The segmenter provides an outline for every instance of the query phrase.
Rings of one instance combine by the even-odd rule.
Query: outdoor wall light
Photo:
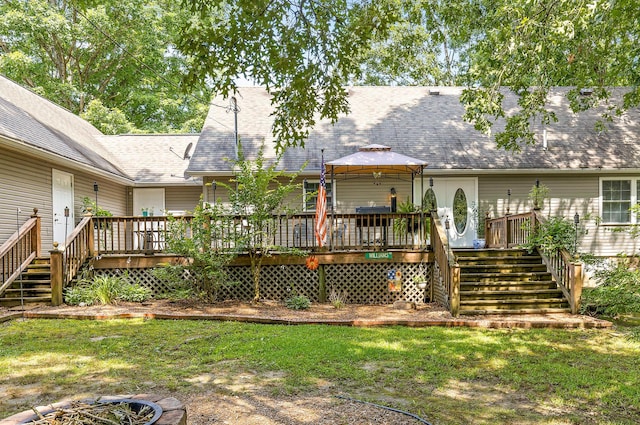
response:
[[[396,212],[397,210],[397,193],[395,188],[393,186],[390,190],[390,199],[391,207],[390,205],[391,212]]]
[[[68,206],[65,206],[64,210],[65,224],[65,233],[64,246],[66,247],[67,234],[68,230],[68,221],[70,213],[70,210]]]
[[[510,205],[511,189],[507,189],[507,200],[506,215],[509,215],[510,213]]]
[[[580,221],[580,217],[578,213],[576,212],[574,216],[575,233],[574,250],[574,254],[577,255],[578,232],[578,226]]]
[[[433,177],[430,177],[429,180],[429,184],[430,188],[433,188],[434,184],[434,180]]]
[[[95,197],[96,211],[95,213],[97,213],[98,205],[98,194],[99,188],[98,183],[94,181],[93,188],[93,189],[95,193]]]

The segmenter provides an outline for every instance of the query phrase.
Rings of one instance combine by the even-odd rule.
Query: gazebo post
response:
[[[332,166],[331,171],[331,218],[330,227],[330,251],[333,251],[335,243],[334,242],[334,233],[335,235],[334,229],[335,221],[334,212],[335,214],[334,204],[337,200],[335,198],[335,192],[334,171]]]
[[[426,248],[426,231],[421,229],[425,225],[424,214],[424,168],[422,165],[420,168],[421,181],[420,188],[420,220],[421,226],[419,227],[421,230],[420,238],[420,242],[422,246],[421,248]]]

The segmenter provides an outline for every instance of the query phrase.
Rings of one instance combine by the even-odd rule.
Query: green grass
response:
[[[127,321],[17,320],[0,325],[0,418],[38,405],[66,398],[95,395],[149,392],[177,396],[206,391],[223,394],[243,393],[242,383],[249,382],[272,395],[345,395],[410,411],[436,424],[636,424],[640,415],[640,343],[621,332],[608,330],[481,330],[461,328],[351,328],[347,327],[262,325],[207,321]]]

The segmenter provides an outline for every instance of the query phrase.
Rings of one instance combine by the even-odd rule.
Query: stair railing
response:
[[[41,254],[41,218],[37,215],[38,209],[34,208],[34,213],[0,248],[0,296],[16,280],[32,261]]]
[[[433,297],[436,301],[449,308],[450,313],[455,317],[459,315],[460,299],[460,268],[450,247],[447,235],[443,228],[441,221],[436,212],[431,211],[431,245],[434,252],[435,259],[434,266],[435,273],[432,287]]]
[[[541,225],[545,220],[540,211],[535,209],[528,213],[509,215],[485,221],[485,239],[487,248],[508,248],[520,246],[528,242],[531,230]],[[582,264],[565,249],[561,249],[548,253],[538,250],[545,264],[569,303],[572,314],[578,314],[583,283],[582,270]],[[528,219],[532,223],[529,226],[525,225]]]
[[[562,248],[551,252],[545,252],[538,249],[542,259],[569,303],[572,314],[577,314],[579,310],[583,284],[582,269],[582,263],[572,256],[567,249]],[[541,215],[539,209],[532,211],[532,229],[541,225],[546,219]]]
[[[63,300],[63,290],[72,279],[76,277],[80,269],[87,259],[94,256],[94,240],[93,221],[92,216],[88,213],[67,238],[61,251],[54,242],[54,249],[50,252],[51,268],[52,305],[56,306],[62,304]]]

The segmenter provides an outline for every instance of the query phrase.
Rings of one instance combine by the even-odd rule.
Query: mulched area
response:
[[[258,323],[307,324],[325,324],[351,326],[383,326],[396,325],[418,327],[430,326],[500,328],[608,328],[612,326],[610,322],[588,316],[564,314],[459,316],[455,318],[444,308],[435,304],[419,304],[412,308],[396,308],[392,305],[347,305],[339,309],[330,304],[313,303],[307,310],[292,310],[278,302],[268,301],[253,303],[229,301],[210,304],[188,300],[177,301],[161,300],[154,300],[146,303],[121,303],[116,305],[70,306],[65,305],[54,307],[46,305],[8,308],[0,306],[0,321],[21,317],[28,318],[44,318],[103,319],[128,318],[205,320],[226,320]]]

